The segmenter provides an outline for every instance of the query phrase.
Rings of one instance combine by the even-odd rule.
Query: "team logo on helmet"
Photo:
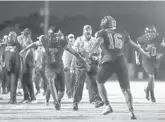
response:
[[[111,28],[112,30],[116,29],[116,20],[111,16],[105,16],[101,21],[101,25],[100,23],[101,28]]]

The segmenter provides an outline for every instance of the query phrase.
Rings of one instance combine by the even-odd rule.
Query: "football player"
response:
[[[156,75],[157,77],[157,73],[160,65],[161,58],[163,55],[163,45],[161,45],[162,43],[163,38],[161,37],[154,26],[149,26],[145,28],[144,35],[143,35],[137,39],[137,43],[147,52],[149,53],[151,57],[150,58],[144,57],[146,56],[141,56],[142,60],[141,58],[142,65],[148,76],[148,84],[145,90],[146,95],[146,99],[149,100],[151,99],[152,102],[156,102],[155,96],[154,93],[154,80]],[[140,59],[139,61],[138,56],[136,56],[136,63],[139,64],[140,64]]]
[[[20,54],[21,55],[23,56],[26,51],[31,48],[35,48],[41,45],[44,47],[46,53],[45,54],[45,74],[48,80],[48,84],[46,96],[46,103],[48,106],[49,102],[50,94],[51,93],[54,100],[54,103],[56,110],[60,110],[61,102],[62,96],[63,98],[65,88],[64,79],[64,69],[62,60],[62,56],[64,49],[68,51],[74,55],[78,57],[80,57],[80,55],[74,50],[70,48],[67,44],[68,42],[66,38],[65,40],[60,32],[56,34],[55,38],[51,38],[45,35],[42,35],[39,37],[39,41],[33,43],[26,48],[21,51]],[[52,32],[53,34],[53,30],[49,29],[48,32]],[[84,59],[83,58],[80,58],[80,60],[82,59],[83,62],[86,63]]]
[[[89,56],[90,57],[92,53],[100,47],[101,47],[102,53],[102,57],[100,61],[100,65],[98,69],[97,76],[97,81],[99,92],[101,97],[104,102],[105,106],[101,114],[105,115],[109,113],[114,112],[113,111],[108,99],[106,89],[104,85],[105,83],[113,73],[115,73],[120,84],[120,86],[125,97],[128,107],[131,119],[136,119],[136,117],[134,113],[134,110],[132,100],[132,95],[130,89],[130,83],[126,58],[124,55],[124,50],[123,52],[124,45],[125,43],[129,43],[131,45],[139,52],[144,55],[149,57],[149,55],[139,46],[132,41],[129,35],[126,31],[122,29],[117,26],[116,21],[112,16],[105,16],[101,21],[100,25],[101,29],[97,34],[96,43],[90,51]]]

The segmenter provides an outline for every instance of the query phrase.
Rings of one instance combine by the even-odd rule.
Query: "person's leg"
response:
[[[98,92],[98,89],[96,81],[97,66],[98,65],[93,65],[95,66],[92,66],[91,70],[87,72],[87,76],[86,74],[87,78],[86,76],[87,80],[86,78],[88,90],[89,95],[89,99],[90,103],[94,103],[96,108],[103,106],[104,104],[101,99]]]
[[[20,102],[26,102],[30,100],[30,98],[28,88],[27,84],[28,86],[28,74],[29,73],[25,72],[21,75],[23,75],[22,78],[22,86],[24,94],[24,98],[23,101]]]
[[[37,96],[40,92],[40,81],[41,83],[40,79],[41,81],[41,76],[38,69],[35,69],[37,68],[36,66],[34,70],[33,73],[33,81],[35,84],[36,91],[35,95]]]
[[[109,113],[113,112],[112,108],[109,102],[107,93],[106,89],[104,85],[106,81],[110,78],[114,71],[113,63],[111,62],[105,62],[107,63],[100,64],[99,69],[98,67],[97,77],[96,79],[99,93],[101,98],[104,103],[105,107],[101,113],[103,115],[105,115]]]
[[[48,80],[48,87],[50,90],[50,92],[54,100],[54,104],[57,111],[58,110],[60,109],[60,105],[58,99],[58,95],[57,90],[55,86],[56,72],[55,71],[57,70],[53,69],[47,68],[45,70],[46,76]],[[47,98],[49,97],[47,95],[46,98],[48,100]]]
[[[31,102],[34,102],[34,100],[36,104],[36,99],[34,91],[33,80],[32,79],[33,71],[33,67],[27,67],[28,71],[27,69],[28,73],[28,88],[31,100]]]
[[[42,84],[44,92],[43,95],[45,95],[47,90],[47,82],[48,82],[46,77],[45,74],[45,69],[40,69],[40,74],[42,78]]]
[[[11,104],[15,104],[16,102],[16,95],[18,80],[18,75],[15,73],[11,73],[11,83],[10,96],[10,102]]]
[[[130,83],[128,71],[128,65],[125,57],[123,56],[122,56],[118,57],[118,58],[115,63],[116,63],[116,68],[115,72],[119,81],[120,85],[121,88],[126,100],[126,104],[127,103],[130,115],[131,120],[132,119],[136,119],[134,112],[133,104],[133,100],[130,88]]]
[[[81,101],[83,92],[84,84],[85,80],[86,70],[83,68],[79,68],[81,69],[77,69],[76,72],[76,81],[74,85],[73,100],[73,110],[77,111],[78,109],[78,103]]]
[[[63,69],[60,73],[57,73],[57,76],[55,81],[55,85],[57,89],[58,93],[58,100],[60,104],[61,102],[62,97],[63,99],[65,88],[65,80],[64,75],[65,77]]]
[[[146,72],[148,76],[148,84],[144,91],[145,91],[147,101],[148,100],[150,100],[149,95],[150,95],[150,91],[153,89],[154,85],[154,81],[155,77],[154,72],[154,68],[153,68],[151,60],[143,60],[142,64],[144,69]]]

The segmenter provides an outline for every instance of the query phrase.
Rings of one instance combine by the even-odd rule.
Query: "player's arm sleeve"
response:
[[[32,48],[36,48],[41,45],[42,45],[41,42],[38,41],[30,44],[25,48],[22,50],[25,52],[30,49]]]
[[[127,42],[138,52],[142,54],[146,53],[145,52],[141,47],[142,46],[138,45],[134,42],[132,40],[129,35],[128,33],[127,38]]]
[[[147,37],[143,36],[139,37],[138,37],[136,41],[137,43],[137,44],[141,45],[145,44],[148,40]]]

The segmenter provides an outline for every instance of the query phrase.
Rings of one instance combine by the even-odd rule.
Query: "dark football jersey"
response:
[[[108,29],[104,29],[106,30],[100,30],[98,33],[97,37],[102,37],[104,39],[104,43],[101,45],[102,55],[102,62],[114,60],[119,56],[124,54],[124,44],[128,39],[129,38],[130,38],[127,32],[121,29],[112,30]]]
[[[52,69],[57,68],[58,68],[62,66],[63,64],[62,60],[62,56],[64,51],[64,48],[67,44],[67,42],[64,38],[63,40],[59,40],[58,42],[57,40],[49,41],[51,40],[47,41],[49,43],[43,43],[43,45],[45,49],[46,53],[46,57],[45,62],[46,66],[50,67],[48,68],[54,68]]]
[[[165,48],[160,45],[163,39],[161,36],[155,36],[157,37],[150,39],[152,38],[150,38],[146,35],[144,35],[140,37],[137,39],[137,41],[146,52],[149,52],[150,56],[152,57],[150,58],[154,58],[152,59],[156,58],[157,55],[162,54],[163,54],[165,50],[163,49]]]

